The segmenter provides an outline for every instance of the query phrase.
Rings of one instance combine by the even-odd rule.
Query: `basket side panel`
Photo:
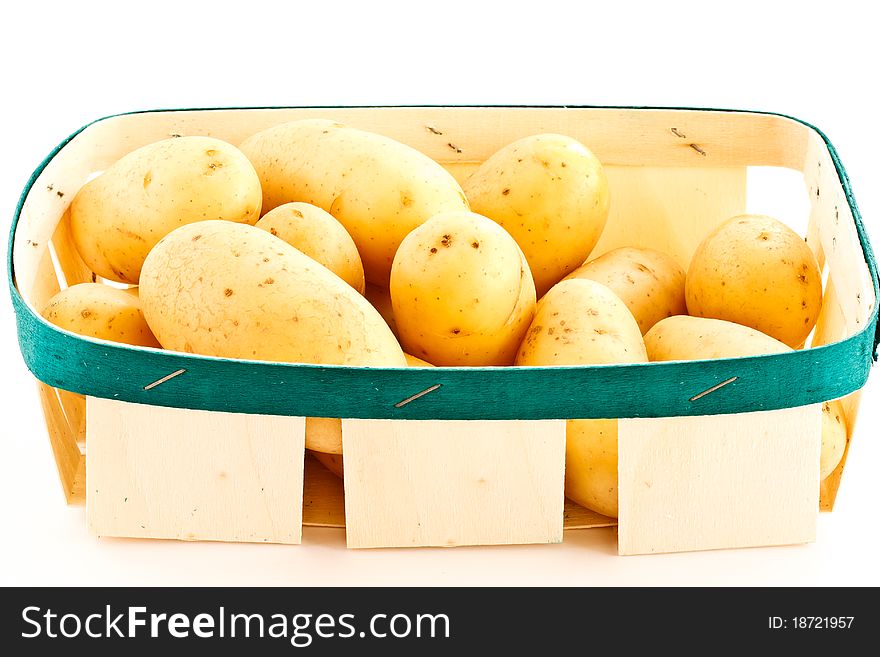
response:
[[[625,555],[802,543],[815,540],[819,500],[819,459],[821,436],[821,405],[735,415],[619,420],[619,552]]]
[[[67,286],[96,280],[96,276],[81,258],[73,241],[70,224],[70,214],[68,210],[61,219],[52,238],[52,245],[54,249],[58,266]]]
[[[347,543],[349,547],[443,546],[561,542],[563,526],[565,423],[560,420],[522,421],[433,421],[343,420],[343,441]]]
[[[831,335],[826,333],[826,339],[836,340],[854,335],[863,329],[869,323],[876,303],[870,272],[865,262],[852,210],[846,197],[828,147],[816,133],[811,133],[804,169],[804,177],[811,205],[810,223],[807,240],[825,263],[828,269],[828,278],[835,285],[843,319],[842,335]],[[814,340],[813,344],[823,344]]]
[[[84,452],[86,440],[86,397],[82,395],[59,389],[55,389],[62,407],[72,435],[80,450]]]
[[[595,258],[613,249],[624,246],[650,248],[662,251],[672,256],[686,271],[695,250],[705,236],[728,218],[746,211],[746,167],[607,167],[612,200],[608,223],[590,258]]]
[[[482,162],[504,145],[536,133],[562,133],[586,143],[605,164],[629,166],[739,166],[756,165],[801,167],[809,129],[795,120],[769,114],[704,110],[577,107],[292,107],[282,108],[158,111],[115,116],[96,123],[87,129],[96,133],[89,137],[98,146],[95,170],[100,170],[129,151],[155,141],[178,135],[207,135],[238,144],[256,132],[287,121],[312,118],[332,119],[356,128],[378,132],[412,146],[440,162]]]
[[[851,208],[842,186],[827,146],[815,132],[810,134],[804,166],[804,178],[811,207],[807,241],[816,253],[819,263],[826,271],[827,279],[821,312],[811,342],[811,346],[831,344],[856,334],[869,323],[876,303],[869,270],[865,264]],[[861,398],[861,390],[842,398],[847,431],[847,442],[843,458],[833,473],[822,482],[820,504],[822,510],[829,511],[833,508],[855,427]]]
[[[344,489],[343,480],[332,473],[307,451],[304,470],[303,519],[303,525],[308,526],[345,528]],[[564,530],[584,529],[615,526],[617,522],[616,518],[611,518],[585,508],[566,498],[564,502],[563,523]]]
[[[57,390],[40,382],[37,382],[40,400],[52,449],[65,498],[69,504],[81,504],[85,499],[85,456],[77,441],[77,437],[70,425],[60,401]]]
[[[42,254],[36,262],[31,283],[31,292],[30,297],[36,309],[43,309],[51,298],[60,291],[61,287],[51,252],[47,243],[41,250]]]
[[[847,431],[847,439],[844,453],[839,464],[829,476],[822,481],[820,492],[820,508],[824,511],[829,511],[833,509],[855,428],[862,391],[859,390],[841,399]],[[833,278],[829,276],[826,286],[821,313],[812,340],[813,345],[829,344],[840,340],[846,337],[847,322],[838,299],[837,289]]]
[[[304,439],[304,418],[294,417],[262,416],[165,408],[87,397],[87,520],[92,531],[99,536],[254,542],[299,543],[301,539]]]

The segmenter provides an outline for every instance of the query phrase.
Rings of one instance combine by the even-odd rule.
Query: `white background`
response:
[[[840,151],[871,235],[880,244],[880,178],[875,69],[880,59],[874,22],[851,2],[609,3],[514,2],[346,3],[314,0],[307,3],[163,3],[4,3],[0,19],[4,138],[0,158],[0,228],[6,233],[18,195],[30,173],[55,144],[84,123],[111,113],[147,108],[256,105],[435,104],[605,104],[716,107],[769,110],[795,115],[823,128]],[[32,381],[18,353],[10,305],[6,293],[0,294],[0,444],[3,448],[0,475],[0,584],[476,584],[734,584],[880,584],[877,521],[880,407],[879,373],[869,382],[835,513],[821,515],[817,543],[805,546],[646,557],[617,557],[614,530],[567,532],[562,546],[346,551],[342,530],[305,529],[303,546],[231,545],[96,539],[87,534],[83,509],[65,507]]]

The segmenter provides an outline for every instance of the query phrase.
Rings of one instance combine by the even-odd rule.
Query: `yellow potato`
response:
[[[669,316],[687,314],[684,291],[685,285],[685,273],[672,257],[662,252],[644,248],[623,247],[614,250],[586,263],[568,275],[566,279],[581,278],[593,280],[611,289],[626,305],[637,321],[644,335],[655,323]]]
[[[70,211],[72,236],[79,253],[92,270],[106,279],[134,284],[138,282],[142,265],[151,248],[163,237],[177,227],[194,222],[213,219],[252,224],[260,217],[261,199],[260,184],[253,167],[244,155],[230,144],[210,137],[193,136],[167,139],[140,148],[123,157],[78,192],[72,203]]]
[[[535,317],[517,356],[516,365],[532,366],[606,364],[642,362],[648,361],[639,325],[623,302],[606,287],[589,279],[572,279],[558,283],[540,300]],[[566,459],[565,494],[577,503],[604,515],[616,517],[618,510],[617,481],[617,419],[574,419],[568,421],[566,427]]]
[[[365,285],[363,265],[354,242],[343,226],[329,213],[313,205],[305,203],[288,203],[277,207],[267,213],[256,223],[257,227],[268,231],[326,267],[363,295]]]
[[[394,316],[403,348],[439,366],[488,366],[512,364],[519,344],[531,320],[535,305],[535,289],[525,258],[513,238],[497,224],[486,218],[468,211],[438,214],[411,232],[401,244],[394,261],[390,289]]]
[[[342,431],[341,420],[337,418],[307,417],[305,424],[305,447],[317,454],[342,454]]]
[[[596,420],[569,420],[566,424],[565,480],[565,495],[570,499],[587,508],[615,519],[618,515],[618,421],[614,419],[598,419]]]
[[[644,339],[650,361],[664,361],[733,358],[752,355],[760,355],[792,351],[787,345],[754,329],[723,320],[685,316],[674,316],[660,321],[645,334]]]
[[[777,340],[750,328],[722,320],[681,316],[661,320],[644,337],[650,361],[678,361],[704,359],[729,358],[790,352],[792,348]],[[822,404],[822,442],[820,460],[820,476],[823,480],[836,468],[842,457],[846,444],[847,432],[842,405],[837,400]]]
[[[159,343],[151,331],[144,318],[136,289],[124,290],[98,283],[83,283],[71,286],[53,296],[42,311],[43,317],[54,325],[80,335],[121,343],[151,347],[160,347]]]
[[[342,455],[342,429],[341,420],[337,418],[306,418],[305,429],[305,444],[307,449],[311,450],[321,462],[335,473],[341,476],[341,458],[338,465],[339,472],[337,472],[332,460],[323,459],[322,456]],[[408,367],[434,367],[430,364],[409,354],[403,354]]]
[[[390,293],[390,289],[377,286],[371,283],[367,283],[365,287],[365,296],[381,315],[395,335],[399,337],[393,311]]]
[[[625,304],[608,287],[587,279],[572,279],[558,283],[541,300],[529,329],[516,357],[516,365],[534,366],[630,363],[647,361],[645,346],[637,323]]]
[[[847,428],[842,404],[838,401],[831,401],[823,404],[822,425],[822,436],[820,458],[820,479],[824,480],[837,468],[844,454],[847,442]]]
[[[695,252],[687,274],[686,293],[688,311],[690,315],[728,320],[754,328],[795,348],[802,346],[816,322],[822,303],[822,284],[820,271],[814,253],[797,234],[778,220],[763,215],[740,215],[727,221],[706,237]]]
[[[273,361],[368,366],[406,366],[404,354],[389,328],[368,301],[331,272],[283,241],[256,227],[224,221],[207,221],[180,227],[164,238],[149,254],[142,270],[140,292],[144,315],[157,338],[166,349],[224,357]]]
[[[463,185],[467,197],[473,211],[486,216],[501,224],[515,239],[524,253],[532,272],[539,297],[567,274],[584,262],[598,241],[606,223],[609,207],[609,191],[606,176],[600,162],[584,145],[569,137],[553,134],[540,134],[521,139],[501,149],[484,162]]]
[[[464,194],[455,179],[438,164],[419,151],[384,136],[351,128],[329,120],[311,119],[282,124],[257,133],[242,143],[241,148],[255,166],[263,189],[263,209],[270,210],[289,201],[304,201],[321,207],[339,220],[353,238],[362,259],[367,280],[387,288],[393,258],[398,246],[408,233],[437,212],[469,209]]]

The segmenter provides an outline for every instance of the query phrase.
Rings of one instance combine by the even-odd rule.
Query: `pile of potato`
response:
[[[590,259],[608,218],[611,193],[601,163],[582,143],[563,135],[543,134],[522,138],[491,155],[462,186],[440,165],[414,149],[386,137],[317,118],[287,123],[256,133],[237,147],[211,137],[191,136],[163,140],[129,153],[79,190],[69,211],[73,238],[83,261],[104,281],[71,286],[54,297],[43,311],[44,318],[60,327],[90,337],[174,351],[252,360],[382,367],[587,365],[736,357],[802,348],[818,317],[822,302],[822,278],[814,255],[797,234],[770,216],[735,216],[704,238],[686,272],[669,255],[644,248],[620,248]],[[577,503],[609,516],[617,516],[617,419],[572,419],[567,424],[566,494]],[[341,475],[341,424],[337,418],[308,418],[305,443],[328,468]],[[846,425],[839,402],[824,404],[821,477],[836,469],[846,444]]]

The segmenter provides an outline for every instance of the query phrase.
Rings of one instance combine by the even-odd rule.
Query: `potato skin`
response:
[[[401,342],[405,350],[440,366],[496,366],[512,364],[519,344],[533,316],[535,305],[535,289],[525,258],[513,238],[495,222],[471,212],[455,212],[436,215],[413,231],[404,239],[394,259],[390,289],[394,316]]]
[[[363,266],[354,242],[343,226],[329,213],[311,204],[295,202],[281,205],[268,212],[255,225],[278,237],[324,266],[342,279],[360,293],[364,293],[365,282]]]
[[[639,324],[640,329],[643,335],[655,324],[662,319],[670,316],[687,314],[685,299],[685,273],[672,257],[659,251],[643,248],[623,247],[611,251],[582,265],[571,273],[565,279],[582,278],[593,280],[606,286],[624,302]]]
[[[315,453],[332,454],[342,454],[342,433],[341,420],[337,418],[307,417],[305,421],[305,447]]]
[[[106,279],[137,285],[143,263],[150,249],[164,236],[179,226],[198,221],[214,219],[253,224],[260,217],[261,191],[256,173],[247,158],[231,144],[211,137],[189,136],[163,140],[140,148],[119,159],[98,177],[84,185],[73,200],[70,211],[72,236],[79,253],[92,270]]]
[[[141,280],[141,300],[145,317],[160,343],[167,349],[223,357],[288,362],[332,364],[359,366],[406,366],[402,350],[382,318],[362,296],[328,270],[283,241],[256,227],[224,221],[207,221],[180,227],[161,240],[145,260]]]
[[[685,316],[674,316],[660,321],[645,334],[644,338],[648,356],[651,361],[684,361],[688,360],[733,358],[745,356],[770,354],[791,351],[790,347],[779,341],[754,329],[724,320]]]
[[[81,283],[69,287],[53,296],[41,313],[46,320],[61,328],[84,336],[132,345],[160,348],[159,344],[146,322],[142,312],[137,289],[120,289],[99,283]]]
[[[598,419],[594,420],[569,420],[566,424],[565,483],[565,496],[585,507],[603,515],[614,518],[618,517],[618,421],[614,419]]]
[[[842,459],[847,443],[847,427],[843,407],[839,400],[823,403],[822,424],[822,437],[820,457],[820,479],[823,480],[833,473]]]
[[[588,279],[570,279],[556,284],[539,303],[535,317],[517,356],[516,364],[529,366],[602,364],[646,362],[647,356],[639,326],[625,304],[605,286]],[[565,495],[579,504],[610,517],[616,517],[618,512],[617,477],[617,436],[618,424],[616,419],[571,419],[566,424],[566,458]]]
[[[486,216],[501,224],[515,239],[524,253],[534,278],[538,297],[585,261],[598,241],[607,220],[610,196],[607,179],[600,162],[583,144],[569,137],[555,134],[539,134],[518,140],[499,150],[481,165],[463,185],[467,197],[473,211]]]
[[[342,459],[333,460],[337,455],[342,455],[342,429],[341,420],[337,418],[306,418],[305,427],[305,444],[307,449],[311,450],[318,460],[341,478]],[[431,364],[408,354],[403,354],[408,367],[434,367]]]
[[[676,316],[660,321],[645,336],[645,344],[651,361],[681,361],[703,359],[728,358],[790,352],[792,348],[777,340],[748,327],[721,320],[683,316]],[[820,478],[824,479],[836,468],[843,455],[847,438],[847,430],[842,406],[839,401],[830,401],[822,404],[822,436],[820,460]]]
[[[730,219],[707,236],[696,250],[687,273],[686,294],[688,311],[690,315],[728,320],[754,328],[795,348],[802,346],[817,320],[822,302],[822,285],[821,274],[814,255],[802,238],[784,224],[771,217],[760,215],[740,215]]]
[[[587,279],[570,279],[557,284],[541,300],[531,324],[518,352],[515,364],[528,366],[602,364],[646,362],[647,356],[642,336],[637,323],[625,304],[608,287]]]
[[[309,119],[282,124],[257,133],[240,145],[257,170],[263,191],[263,210],[270,210],[289,201],[303,201],[321,207],[340,221],[353,238],[362,258],[367,280],[382,287],[387,287],[393,258],[399,244],[411,230],[439,212],[468,209],[467,199],[455,179],[437,163],[415,149],[389,138],[323,119]]]

